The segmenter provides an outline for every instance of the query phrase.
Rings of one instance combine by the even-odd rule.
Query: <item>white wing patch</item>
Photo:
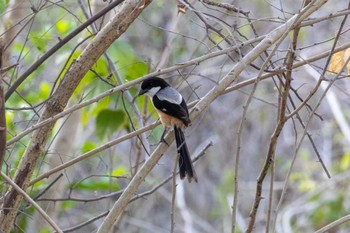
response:
[[[167,101],[171,103],[180,105],[183,99],[180,93],[175,89],[171,87],[167,87],[162,89],[157,92],[157,97],[162,101]]]

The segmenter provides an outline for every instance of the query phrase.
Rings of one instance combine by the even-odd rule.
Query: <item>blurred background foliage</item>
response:
[[[185,14],[177,14],[176,1],[154,1],[121,38],[117,40],[91,68],[77,88],[70,104],[72,106],[128,81],[134,80],[155,70],[182,63],[198,56],[230,46],[216,31],[208,29],[192,10],[187,9]],[[228,232],[231,228],[231,212],[237,131],[242,115],[242,108],[251,90],[251,86],[246,86],[238,90],[218,98],[212,105],[187,131],[188,144],[194,157],[210,140],[214,144],[196,164],[199,184],[178,183],[176,222],[176,232]],[[311,232],[350,213],[349,189],[350,143],[344,136],[329,106],[331,102],[323,100],[308,129],[332,177],[327,179],[309,140],[304,138],[291,173],[286,194],[276,220],[276,232]],[[62,171],[63,185],[53,184],[54,194],[45,193],[51,181],[43,180],[38,182],[27,191],[34,198],[39,194],[37,201],[50,206],[58,223],[63,229],[72,227],[93,218],[109,209],[118,196],[118,192],[125,187],[137,168],[148,156],[136,137],[105,150]],[[71,124],[65,119],[56,124],[34,177],[53,167],[50,157],[65,161],[92,150],[139,127],[140,123],[125,90],[104,98],[79,110],[78,120]],[[44,8],[37,12],[43,1],[33,0],[17,5],[24,11],[23,18],[35,14],[34,18],[27,26],[24,19],[20,24],[23,30],[19,32],[11,47],[10,64],[18,63],[15,69],[10,70],[5,77],[6,85],[10,86],[29,66],[60,40],[87,19],[78,1],[48,1]],[[273,80],[260,82],[249,109],[242,136],[240,172],[238,176],[240,184],[237,224],[236,232],[244,232],[255,192],[255,183],[266,155],[270,137],[276,123],[278,92]],[[45,103],[55,90],[71,65],[79,56],[88,42],[96,35],[89,27],[64,46],[29,76],[26,80],[6,102],[7,134],[8,140],[35,124]],[[196,10],[203,15],[208,14],[205,21],[225,36],[233,36],[236,43],[267,33],[298,11],[302,1],[238,1],[237,7],[249,13],[257,34],[253,31],[247,19],[239,14],[208,6],[198,1],[191,1]],[[172,186],[170,181],[150,195],[132,202],[115,228],[115,232],[169,232]],[[221,80],[243,54],[248,53],[251,48],[245,47],[240,54],[213,58],[195,66],[169,73],[165,76],[184,96],[188,102],[199,99]],[[276,152],[275,167],[273,209],[277,206],[294,153],[305,129],[294,119],[288,122],[280,137]],[[305,58],[330,50],[341,19],[340,17],[319,22],[315,27],[302,28],[299,35],[297,54]],[[171,174],[175,161],[175,149],[173,145],[145,181],[140,192],[150,190]],[[39,226],[40,217],[36,216],[34,209],[23,202],[17,221],[17,232],[51,232],[48,227]],[[26,147],[31,139],[30,134],[8,147],[6,161],[1,170],[13,176]],[[303,100],[317,83],[303,67],[294,70],[293,86]],[[344,116],[349,122],[349,79],[339,79],[332,88]],[[149,101],[141,97],[135,101],[146,125],[158,119]],[[257,219],[256,232],[262,232],[266,224],[267,198],[269,194],[267,177],[263,192],[264,199]],[[346,1],[334,1],[312,17],[321,17],[347,9]],[[71,149],[63,153],[55,142],[62,132],[65,124],[76,133],[61,136],[69,143]],[[290,40],[286,39],[280,46],[273,59],[275,67],[284,66],[283,62]],[[145,134],[153,149],[157,144],[164,129],[159,126]],[[236,83],[255,77],[259,71],[253,67],[247,67]],[[94,232],[104,218],[100,218],[73,232]],[[93,12],[108,4],[102,1],[80,1]],[[6,19],[8,0],[0,0],[0,21]],[[326,58],[313,62],[312,67],[321,73],[326,63]],[[320,88],[308,103],[313,108],[324,92]],[[303,122],[308,120],[309,109],[303,108],[299,112]],[[332,232],[350,232],[350,224],[345,224]],[[347,43],[348,34],[345,30],[340,39],[339,44]],[[128,90],[132,98],[136,95],[138,86]],[[9,187],[2,180],[0,186],[3,194]],[[254,63],[258,68],[266,58],[262,57]],[[292,95],[292,99],[299,104],[303,101]],[[98,21],[95,26],[99,28],[106,22]],[[327,74],[329,79],[334,78],[331,74]],[[112,193],[109,197],[97,199]]]

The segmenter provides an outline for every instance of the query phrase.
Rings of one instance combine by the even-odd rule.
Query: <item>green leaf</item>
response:
[[[164,131],[164,127],[163,126],[159,126],[159,127],[154,128],[151,132],[148,138],[149,138],[151,144],[158,144],[160,142],[161,138],[162,135]]]
[[[71,27],[71,21],[65,20],[62,20],[58,21],[55,25],[57,31],[59,35],[63,36],[68,32]]]
[[[112,183],[109,177],[101,177],[103,178],[93,179],[87,179],[81,182],[77,183],[72,183],[70,186],[76,190],[88,190],[92,191],[101,190],[109,190],[116,191],[120,190],[120,187],[114,179]]]
[[[342,156],[341,160],[340,167],[343,171],[348,169],[350,165],[350,153],[346,153]]]
[[[0,0],[0,14],[4,12],[9,2],[9,0]]]
[[[45,228],[43,229],[42,229],[38,232],[41,233],[50,233],[51,232],[49,228]]]
[[[86,141],[83,146],[82,149],[82,153],[85,153],[92,150],[96,148],[96,145],[91,141]]]
[[[126,66],[125,74],[126,80],[124,81],[130,81],[140,77],[146,74],[147,74],[148,67],[147,64],[137,59],[133,59],[132,63],[130,65]]]
[[[49,83],[44,81],[44,83],[43,81],[40,85],[40,91],[38,95],[40,99],[44,99],[48,98],[51,90],[51,88],[49,84]]]
[[[121,166],[117,167],[117,168],[113,170],[111,175],[114,176],[126,176],[124,175],[128,174],[128,170],[124,167]]]
[[[28,37],[30,42],[34,45],[36,46],[36,48],[40,51],[45,51],[48,45],[48,43],[52,42],[53,37],[52,36],[52,32],[51,27],[47,26],[45,26],[41,28],[40,31],[31,31],[30,36]],[[31,59],[32,59],[32,57],[28,58]]]
[[[69,210],[78,205],[79,204],[75,201],[64,201],[62,204],[63,211],[64,210]]]
[[[111,134],[117,130],[118,128],[122,126],[125,120],[125,114],[122,110],[118,110],[114,111],[109,109],[102,109],[98,114],[96,118],[96,122],[95,123],[97,136],[102,139],[103,138]]]

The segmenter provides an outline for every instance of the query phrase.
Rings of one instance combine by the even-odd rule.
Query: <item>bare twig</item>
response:
[[[76,88],[86,73],[109,46],[125,32],[130,25],[144,9],[139,7],[140,2],[136,0],[129,0],[123,2],[118,9],[114,17],[109,22],[88,45],[81,54],[74,62],[51,98],[46,104],[44,109],[40,117],[39,121],[43,121],[50,118],[63,111]],[[24,154],[21,158],[14,180],[22,189],[26,190],[29,184],[31,176],[41,154],[44,150],[45,146],[55,122],[54,121],[37,130],[32,136],[32,139],[28,145]],[[14,189],[10,189],[6,196],[3,207],[6,211],[1,212],[0,219],[1,228],[5,233],[9,232],[15,219],[17,209],[22,198]],[[148,5],[151,1],[145,1]]]
[[[34,200],[28,195],[15,183],[5,174],[2,172],[0,172],[1,175],[10,185],[32,205],[34,206],[34,207],[41,215],[52,227],[54,230],[60,233],[64,233],[63,232],[52,219],[48,216]]]
[[[17,66],[18,66],[17,62],[16,64],[13,64],[9,66],[1,68],[0,66],[0,74],[6,73],[8,71]],[[0,63],[1,65],[1,61]]]
[[[101,218],[105,216],[110,212],[108,211],[105,212],[100,214],[84,222],[73,227],[67,228],[62,231],[65,232],[71,232],[76,231],[76,230],[81,228]]]
[[[288,97],[292,78],[291,77],[291,73],[286,76],[286,81],[279,100],[278,118],[278,122],[272,135],[270,141],[268,152],[262,169],[258,177],[257,182],[255,198],[250,213],[248,226],[246,232],[249,233],[253,231],[255,223],[256,216],[262,196],[262,185],[267,173],[274,158],[278,138],[282,130],[286,120],[285,111],[286,113],[287,101]],[[290,22],[293,24],[290,26],[298,27],[297,25],[304,19],[313,12],[322,6],[326,1],[314,1],[313,4],[310,4],[302,10],[301,10],[300,14],[294,16],[286,23]],[[294,58],[294,52],[287,59],[287,64],[290,64],[290,69],[287,68],[287,72],[291,72],[292,65]]]
[[[0,167],[1,169],[5,158],[6,148],[6,133],[7,135],[6,124],[5,106],[4,91],[2,77],[2,75],[0,72]],[[0,52],[0,60],[1,58],[1,50]],[[1,64],[1,60],[0,62]]]
[[[7,142],[7,146],[8,146],[19,140],[26,135],[46,125],[51,123],[64,116],[83,107],[87,106],[93,103],[97,102],[101,99],[112,94],[129,88],[141,82],[150,77],[161,75],[167,73],[193,65],[197,65],[199,63],[217,56],[223,55],[237,49],[239,46],[233,46],[229,48],[224,50],[223,50],[204,55],[200,57],[191,60],[185,63],[180,64],[157,71],[146,75],[136,80],[134,80],[104,92],[93,98],[89,100],[73,106],[72,107],[49,118],[41,121],[37,124],[22,132]],[[261,41],[264,37],[263,36],[258,38],[253,39],[248,42],[242,43],[240,46],[245,46],[249,44]]]
[[[227,3],[215,2],[216,1],[206,0],[202,0],[203,3],[214,6],[218,7],[231,11],[242,14],[246,16],[249,14],[249,11],[244,11],[238,8],[231,4]]]
[[[170,232],[173,233],[174,233],[175,225],[175,212],[176,194],[176,189],[177,185],[176,181],[177,165],[179,160],[179,156],[178,154],[174,165],[172,180],[172,193],[171,206],[170,219],[171,217],[170,228]]]
[[[131,202],[141,199],[156,192],[160,187],[162,187],[168,182],[175,176],[176,178],[176,174],[174,175],[173,173],[165,179],[156,186],[149,190],[142,193],[136,194],[135,195],[130,201]],[[64,232],[70,232],[76,230],[93,222],[105,216],[110,212],[108,211],[77,225],[73,227],[66,229],[64,229]],[[82,199],[72,198],[68,200],[87,202],[101,200],[106,198],[115,197],[117,196],[119,198],[120,194],[125,190],[122,190],[117,192],[104,195],[97,198],[86,199]],[[212,146],[212,142],[208,142],[198,153],[194,158],[193,161],[194,163],[204,155],[209,147]],[[47,201],[64,201],[69,199],[54,199],[52,200],[44,200]]]
[[[122,2],[125,0],[116,0],[90,18],[85,22],[68,35],[60,40],[57,44],[48,51],[40,58],[30,67],[21,75],[7,91],[5,96],[5,100],[7,100],[13,93],[25,80],[30,74],[34,71],[44,62],[59,49],[78,34],[92,23],[101,17],[114,8]]]
[[[232,222],[231,233],[235,233],[236,219],[236,215],[238,204],[239,182],[238,184],[239,167],[240,155],[241,141],[242,133],[249,106],[253,98],[255,92],[257,88],[258,84],[261,80],[261,77],[264,69],[270,61],[273,56],[275,53],[280,43],[283,41],[285,35],[276,43],[275,44],[273,50],[270,54],[265,60],[259,72],[257,77],[254,82],[252,89],[245,104],[244,103],[243,110],[241,120],[237,131],[236,150],[235,168],[234,185],[234,196],[232,206]]]
[[[310,121],[317,108],[317,107],[311,111],[309,119],[306,124],[303,124],[304,130],[304,132],[302,136],[294,154],[290,168],[288,171],[285,181],[283,189],[279,201],[275,210],[274,227],[275,228],[276,221],[278,213],[285,195],[286,193],[288,181],[295,161],[297,152],[300,148],[302,142],[305,135],[308,135],[307,129]],[[336,38],[329,53],[327,60],[322,73],[314,88],[314,93],[319,88],[323,80],[328,66],[331,60],[331,56],[335,53],[335,50],[336,44],[340,36],[343,27],[346,21],[347,17],[347,15],[345,15],[339,28],[337,33]],[[322,166],[326,172],[327,176],[330,177],[330,175],[319,154],[317,152],[317,155]],[[325,88],[323,95],[324,96],[330,87],[332,83],[336,80],[336,78],[332,80],[332,81],[327,88]],[[321,100],[320,100],[316,106],[319,106]],[[338,76],[340,75],[339,73]],[[322,96],[321,99],[323,98]],[[290,115],[292,114],[291,112]]]
[[[72,165],[91,156],[115,145],[121,142],[129,139],[142,133],[147,131],[156,126],[160,124],[159,122],[156,122],[152,124],[120,137],[109,142],[103,145],[85,153],[75,158],[56,167],[48,171],[32,180],[29,184],[30,186],[41,180],[45,178],[47,178],[51,175]]]
[[[295,24],[301,21],[324,4],[327,0],[320,0],[315,2],[312,6],[293,17],[284,24],[274,30],[265,38],[251,51],[238,62],[225,77],[221,80],[219,84],[210,90],[197,104],[195,108],[191,113],[191,120],[195,119],[203,111],[221,94],[225,91],[225,90],[244,69],[247,65],[251,64],[256,58],[274,43],[280,39],[285,33],[292,29]],[[161,143],[155,150],[131,181],[119,199],[114,205],[99,229],[97,233],[105,233],[109,231],[115,221],[124,210],[132,196],[144,179],[155,165],[167,148]],[[172,142],[174,138],[173,135],[167,135],[166,140],[168,142]]]

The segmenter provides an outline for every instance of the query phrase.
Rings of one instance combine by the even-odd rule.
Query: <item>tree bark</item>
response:
[[[5,106],[4,91],[3,87],[3,83],[2,78],[3,80],[2,66],[3,62],[2,61],[2,54],[3,48],[1,44],[0,45],[0,169],[1,169],[3,164],[6,150],[6,123]]]
[[[286,23],[278,27],[268,34],[258,45],[242,58],[220,82],[217,86],[213,87],[196,105],[191,113],[190,117],[192,121],[203,111],[220,95],[225,92],[225,89],[232,84],[242,71],[265,51],[280,39],[286,36],[289,31],[293,30],[295,26],[299,24],[303,20],[318,9],[328,1],[326,0],[317,0],[312,6],[307,9],[303,9],[303,11],[289,19]],[[164,143],[161,143],[153,152],[149,158],[135,175],[122,194],[115,203],[98,229],[97,233],[108,233],[111,229],[114,223],[124,210],[142,182],[155,165],[159,160],[167,147]],[[174,139],[174,135],[168,135],[165,139],[166,142],[171,143]]]
[[[68,161],[70,157],[66,155],[74,155],[73,151],[75,146],[77,146],[76,137],[81,116],[81,111],[76,111],[62,119],[58,123],[57,132],[58,134],[52,146],[48,155],[48,161],[44,169],[49,170],[58,166]],[[74,177],[74,173],[77,172],[75,169],[67,169],[64,173],[64,177],[62,177],[49,189],[45,193],[43,197],[46,198],[61,198],[64,194],[63,190],[65,186],[69,185],[69,177],[67,180],[66,176],[70,177]],[[41,229],[49,228],[50,226],[47,222],[42,220],[42,216],[37,212],[36,212],[31,220],[29,220],[28,228],[27,233],[35,233],[40,232]],[[55,220],[58,213],[56,210],[59,209],[62,203],[60,202],[56,203],[48,202],[41,202],[40,205],[51,218]],[[48,178],[47,183],[52,183],[56,179],[59,174],[59,171]]]
[[[139,0],[127,0],[120,5],[116,11],[115,17],[104,27],[84,50],[78,59],[72,64],[55,93],[47,103],[39,120],[42,121],[51,117],[63,111],[66,106],[68,101],[79,83],[87,72],[108,47],[127,30],[129,26],[148,5],[150,4],[151,0],[137,1]],[[39,129],[33,133],[32,138],[21,160],[14,179],[15,183],[24,190],[27,189],[30,179],[38,159],[43,152],[54,123],[53,122]],[[0,215],[0,232],[9,233],[14,223],[18,207],[22,198],[14,189],[10,189],[10,191],[6,194]]]

